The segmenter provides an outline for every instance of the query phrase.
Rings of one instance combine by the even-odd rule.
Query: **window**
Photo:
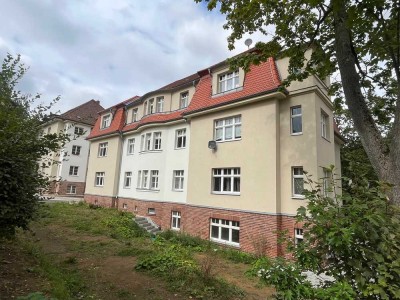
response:
[[[237,69],[237,71],[226,73],[222,75],[219,75],[219,79],[218,92],[220,93],[231,90],[235,88],[239,87],[239,72]]]
[[[162,145],[161,136],[162,138],[162,133],[160,132],[155,132],[153,133],[147,133],[142,135],[141,138],[141,152],[149,151],[154,150],[161,150]]]
[[[303,172],[303,168],[301,167],[293,167],[292,170],[292,192],[294,197],[303,197],[304,183]]]
[[[221,141],[236,140],[241,138],[241,116],[235,116],[237,117],[232,117],[220,120],[215,121],[215,125],[214,138],[217,141]]]
[[[148,103],[146,100],[144,103],[144,110],[143,111],[145,116],[147,113],[148,107]]]
[[[96,172],[95,175],[95,186],[104,186],[105,172]]]
[[[302,241],[303,243],[303,229],[297,228],[295,228],[294,237],[295,241],[295,245],[297,245],[301,243]]]
[[[128,205],[125,203],[123,203],[123,207],[122,208],[126,210],[127,208],[128,210]]]
[[[107,114],[107,115],[102,116],[101,127],[102,129],[107,128],[110,126],[111,122],[111,114]]]
[[[80,155],[81,147],[82,146],[73,145],[72,148],[72,154],[75,155]]]
[[[180,130],[176,130],[175,147],[177,149],[185,148],[186,146],[186,129],[178,129]]]
[[[149,188],[148,183],[148,177],[149,171],[147,170],[141,170],[139,171],[138,172],[138,177],[137,188],[143,189],[147,189]]]
[[[133,172],[125,172],[124,185],[125,188],[129,188],[131,187],[132,173]]]
[[[156,213],[155,208],[148,208],[148,214],[151,215],[155,215]]]
[[[210,238],[213,241],[222,242],[228,244],[239,246],[239,236],[240,226],[239,221],[233,221],[221,219],[213,218],[211,219]]]
[[[80,127],[75,127],[74,130],[74,134],[78,135],[82,135],[84,132],[84,128]],[[48,132],[49,134],[49,131]]]
[[[164,98],[165,97],[157,97],[156,102],[156,112],[163,112]]]
[[[221,168],[217,169],[212,169],[212,192],[218,194],[240,194],[240,168]]]
[[[328,197],[329,196],[329,192],[331,192],[332,188],[332,175],[331,171],[325,168],[323,168],[323,174],[322,191],[324,197]]]
[[[326,139],[329,139],[329,117],[325,112],[321,110],[321,136]]]
[[[50,134],[51,130],[51,127],[48,127],[47,130],[47,134]]]
[[[79,167],[77,166],[70,166],[69,173],[70,176],[78,176],[78,171]]]
[[[172,211],[172,218],[171,225],[171,229],[176,230],[180,230],[181,218],[181,213],[178,211]]]
[[[138,108],[136,108],[132,110],[132,122],[136,122],[137,121],[138,113]]]
[[[173,190],[178,191],[182,191],[184,187],[184,170],[174,170],[173,173]]]
[[[129,140],[128,138],[127,149],[127,154],[130,155],[134,154],[135,138],[130,138]]]
[[[188,106],[189,92],[184,92],[183,93],[182,92],[180,96],[180,100],[179,107],[180,109],[185,108]]]
[[[107,156],[108,148],[108,142],[103,142],[105,143],[101,143],[99,144],[98,155],[99,157],[103,157]]]
[[[154,98],[153,98],[149,100],[148,103],[148,114],[153,114],[154,112]]]
[[[294,106],[296,107],[291,107],[291,134],[293,135],[297,135],[302,133],[302,110],[301,106]]]
[[[68,185],[67,188],[67,192],[65,193],[70,194],[76,194],[76,186],[74,185]]]
[[[158,189],[159,173],[159,171],[157,170],[152,170],[151,172],[150,183],[151,181],[150,188],[151,189]]]
[[[161,150],[161,132],[154,132],[153,135],[153,146],[154,150]]]

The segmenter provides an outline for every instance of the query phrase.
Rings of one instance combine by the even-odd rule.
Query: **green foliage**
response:
[[[139,271],[145,271],[162,278],[168,282],[170,290],[183,292],[192,296],[198,299],[240,299],[244,297],[243,291],[229,284],[222,280],[210,275],[209,269],[206,270],[199,267],[191,255],[191,247],[188,248],[178,244],[173,244],[168,246],[159,247],[159,252],[147,255],[141,258],[134,268]]]
[[[398,207],[389,204],[386,195],[389,186],[377,182],[372,188],[359,179],[359,184],[350,186],[352,190],[350,194],[338,195],[333,193],[328,197],[322,196],[318,188],[306,192],[308,205],[299,209],[297,215],[297,221],[303,224],[304,231],[304,241],[295,247],[291,239],[288,242],[289,248],[293,253],[296,263],[289,263],[282,261],[275,261],[270,268],[259,267],[259,274],[264,282],[275,285],[278,299],[400,299],[400,223],[400,212]],[[310,270],[317,274],[323,274],[333,277],[334,281],[323,281],[320,286],[311,286],[300,272]],[[309,186],[315,186],[314,182],[308,178]],[[297,281],[299,285],[292,284]]]
[[[240,263],[249,264],[253,263],[256,259],[254,255],[241,251],[233,249],[227,248],[218,248],[220,249],[215,249],[215,252],[221,256],[235,263]]]
[[[179,244],[180,245],[185,247],[190,248],[195,251],[200,252],[204,251],[208,246],[209,248],[209,242],[204,240],[199,237],[190,235],[185,233],[175,232],[171,230],[167,230],[162,232],[156,237],[156,242],[161,243],[165,240],[171,243]]]
[[[40,193],[48,185],[48,178],[39,173],[38,162],[41,157],[60,148],[68,138],[65,134],[50,134],[40,137],[41,125],[46,117],[45,112],[50,107],[39,106],[31,110],[31,106],[40,96],[32,97],[28,95],[24,95],[14,89],[26,71],[25,67],[20,62],[20,56],[14,59],[11,55],[7,55],[3,62],[0,74],[0,189],[0,236],[7,236],[14,235],[16,227],[26,228],[36,209]]]
[[[133,220],[133,215],[128,212],[123,212],[119,211],[118,214],[111,216],[107,218],[103,221],[106,227],[110,228],[112,232],[111,233],[111,237],[119,239],[129,239],[137,237],[145,236],[146,235],[145,231],[140,228]]]
[[[54,298],[48,298],[40,292],[36,292],[32,293],[28,294],[30,295],[18,297],[17,300],[51,300]]]

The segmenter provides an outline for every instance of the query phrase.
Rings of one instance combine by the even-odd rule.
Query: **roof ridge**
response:
[[[70,113],[72,112],[93,101],[96,102],[98,101],[99,106],[101,104],[99,104],[100,102],[101,101],[92,99],[84,103],[69,110],[59,115],[61,118],[64,115],[68,114],[66,113]]]

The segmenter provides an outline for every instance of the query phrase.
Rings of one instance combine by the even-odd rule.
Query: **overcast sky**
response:
[[[244,40],[251,36],[246,36],[238,43],[234,51],[228,51],[226,38],[230,33],[222,28],[226,18],[217,11],[209,12],[204,4],[197,4],[191,0],[66,0],[0,0],[1,6],[0,17],[3,24],[0,28],[0,57],[2,61],[8,51],[11,55],[21,54],[23,62],[30,68],[19,87],[23,93],[42,94],[42,101],[46,103],[61,94],[61,100],[54,109],[63,112],[91,99],[98,99],[104,107],[109,107],[130,97],[143,94],[191,74],[245,50]],[[259,40],[253,35],[253,45]]]

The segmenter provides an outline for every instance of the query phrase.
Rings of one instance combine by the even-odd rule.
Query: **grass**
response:
[[[88,296],[84,281],[77,270],[78,259],[74,253],[86,253],[99,258],[114,255],[124,257],[138,257],[135,269],[161,279],[166,283],[169,290],[182,293],[200,299],[245,299],[244,291],[216,276],[214,272],[216,258],[230,262],[252,264],[257,259],[252,255],[232,249],[220,247],[208,241],[203,240],[197,237],[171,231],[165,231],[152,240],[147,233],[132,221],[133,214],[112,209],[86,205],[82,203],[77,204],[55,203],[53,204],[44,204],[39,211],[38,223],[45,226],[59,226],[71,230],[77,238],[71,240],[68,245],[68,251],[73,253],[58,263],[50,256],[46,256],[39,248],[29,241],[25,241],[26,250],[38,260],[41,273],[50,280],[52,286],[51,295],[58,299],[82,299]],[[116,296],[122,299],[131,297],[128,291],[122,290],[115,290]],[[200,261],[194,258],[199,255],[207,259]],[[86,238],[79,239],[79,234]]]

